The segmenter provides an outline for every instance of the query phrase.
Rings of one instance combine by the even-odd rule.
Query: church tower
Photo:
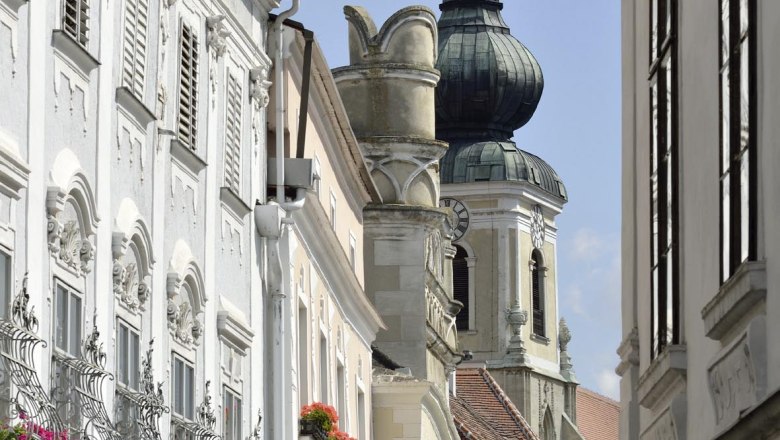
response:
[[[438,68],[441,76],[436,92],[437,138],[449,142],[449,148],[440,162],[441,206],[452,208],[457,225],[454,232],[453,288],[454,298],[463,304],[456,320],[460,347],[473,353],[473,360],[484,364],[542,439],[580,438],[576,428],[576,382],[566,347],[571,335],[558,314],[556,218],[568,200],[564,184],[554,169],[538,156],[519,148],[512,139],[514,131],[525,125],[533,115],[541,98],[544,82],[540,66],[529,50],[512,35],[501,13],[503,6],[500,0],[444,0],[440,7]]]

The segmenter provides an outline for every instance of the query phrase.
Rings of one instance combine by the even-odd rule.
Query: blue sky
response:
[[[568,322],[573,334],[569,349],[577,376],[583,386],[619,399],[618,379],[614,372],[618,360],[615,350],[620,341],[620,4],[613,0],[505,0],[504,17],[514,35],[530,49],[541,65],[545,79],[545,89],[537,111],[529,123],[515,133],[515,140],[520,147],[542,157],[556,169],[566,184],[570,200],[557,220],[559,231],[558,270],[560,313]],[[332,68],[348,64],[347,25],[342,12],[344,0],[302,0],[301,11],[293,18],[313,30]],[[351,4],[367,7],[378,27],[396,10],[412,4],[421,4],[431,7],[438,14],[438,1],[359,0]]]

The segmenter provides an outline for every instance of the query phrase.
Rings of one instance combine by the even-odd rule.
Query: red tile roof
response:
[[[586,440],[617,440],[619,437],[619,422],[620,408],[618,402],[607,397],[581,387],[577,387],[577,423],[578,429]]]
[[[507,439],[528,440],[538,440],[538,436],[533,431],[512,402],[484,367],[479,369],[458,369],[456,373],[456,390],[457,396],[450,396],[451,411],[461,439],[480,440]]]

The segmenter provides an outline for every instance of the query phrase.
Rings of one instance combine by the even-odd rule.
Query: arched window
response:
[[[455,300],[462,303],[463,307],[456,317],[456,328],[459,330],[469,330],[470,311],[469,296],[469,270],[467,260],[468,254],[462,246],[455,245],[456,250],[456,254],[453,260],[453,268],[452,272],[453,280],[453,295]]]
[[[537,248],[532,252],[531,269],[532,291],[532,328],[533,334],[544,337],[545,335],[544,297],[544,268],[542,254]]]

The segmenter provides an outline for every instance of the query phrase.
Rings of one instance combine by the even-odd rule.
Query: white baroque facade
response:
[[[780,3],[770,0],[699,2],[667,0],[622,1],[623,77],[623,178],[622,295],[623,341],[619,348],[621,384],[621,439],[780,439],[780,345],[776,337],[780,332],[780,254],[778,187],[780,160],[777,122],[780,115],[780,57],[777,52]]]
[[[2,383],[3,418],[17,417],[22,410],[34,421],[57,431],[68,429],[72,438],[260,438],[263,389],[264,240],[257,235],[251,209],[256,200],[265,201],[265,116],[271,61],[265,52],[269,10],[279,5],[276,1],[122,0],[1,0],[0,5],[0,75],[4,85],[0,100],[0,177],[2,181],[0,239],[3,368]]]

